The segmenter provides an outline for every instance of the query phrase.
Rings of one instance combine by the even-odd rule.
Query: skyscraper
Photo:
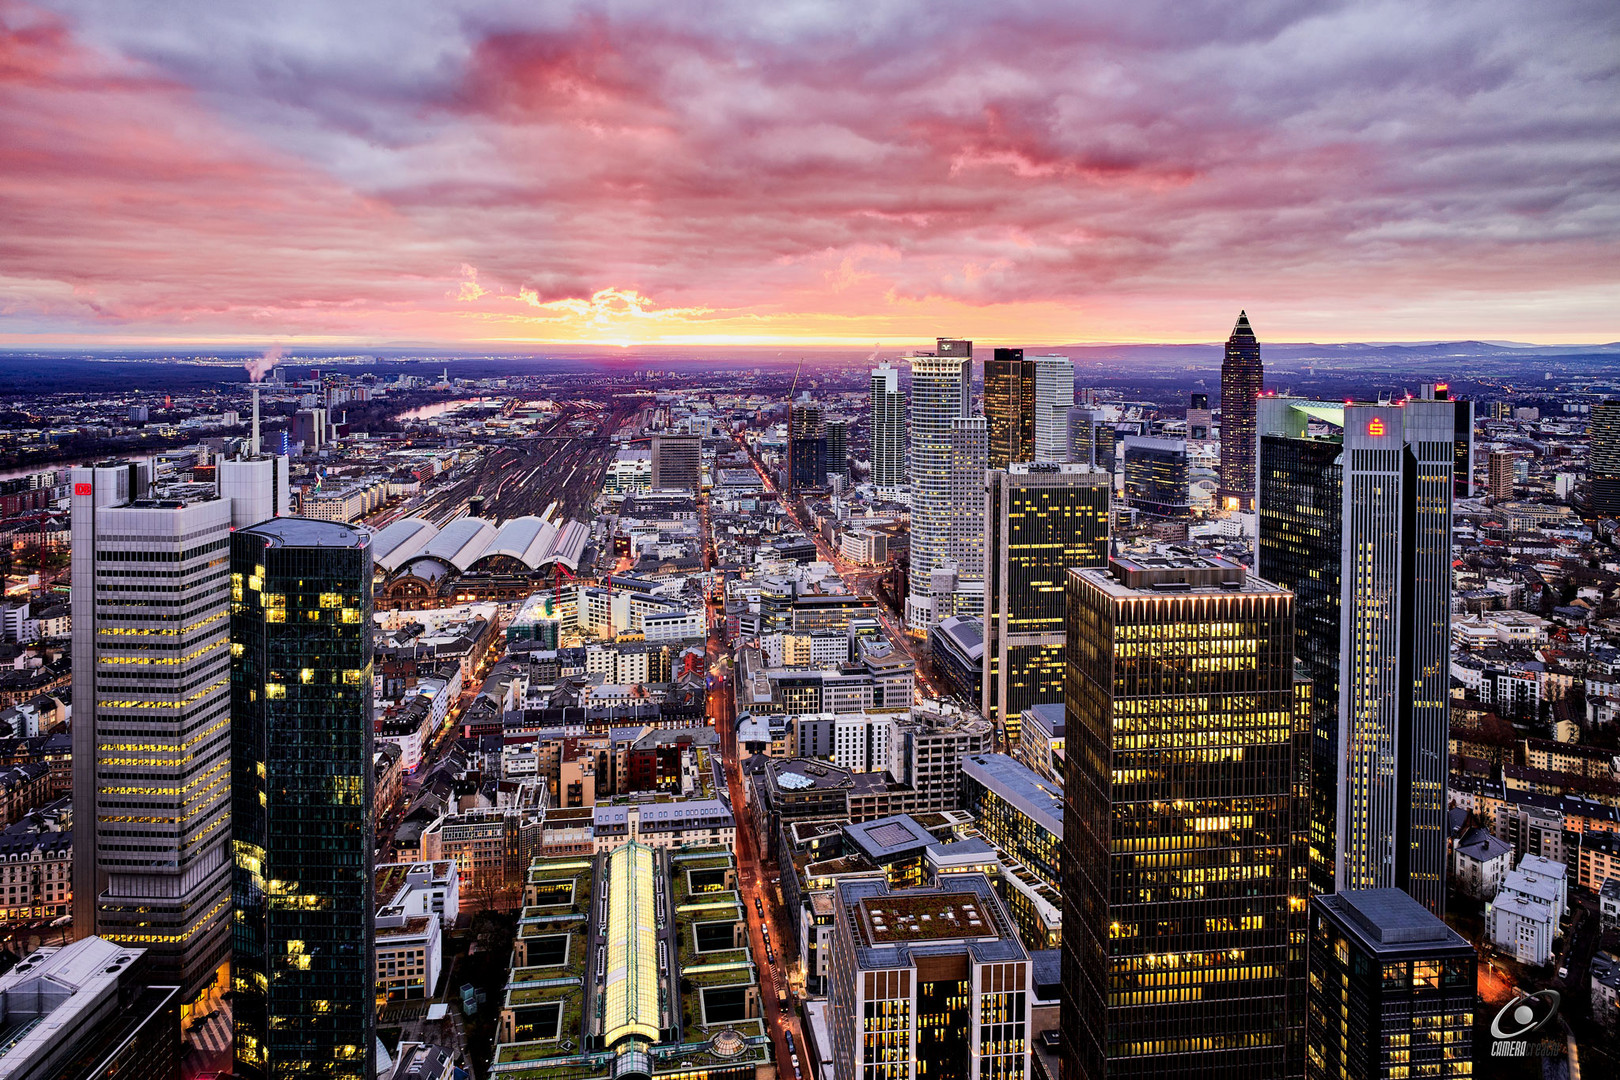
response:
[[[806,403],[795,403],[790,406],[789,423],[789,438],[788,485],[790,492],[825,487],[828,462],[826,429],[821,407]]]
[[[950,435],[949,493],[952,510],[949,521],[948,562],[955,566],[962,580],[976,583],[973,588],[981,590],[985,573],[986,527],[984,494],[987,448],[987,424],[983,416],[965,416],[952,419]]]
[[[1469,498],[1475,495],[1474,473],[1475,469],[1475,457],[1474,404],[1471,400],[1450,398],[1449,384],[1442,382],[1421,384],[1419,399],[1450,401],[1454,411],[1454,498]]]
[[[1066,1078],[1291,1076],[1302,1072],[1305,1013],[1306,882],[1296,868],[1305,857],[1305,786],[1295,781],[1308,751],[1307,697],[1295,690],[1292,595],[1222,559],[1158,556],[1111,560],[1108,570],[1070,570],[1067,578],[1069,673],[1067,685],[1062,1000]]]
[[[221,975],[228,948],[230,807],[229,580],[226,563],[233,502],[219,498],[212,484],[187,484],[152,490],[151,463],[122,461],[72,469],[72,665],[73,669],[74,931],[79,938],[97,934],[117,944],[146,949],[155,980],[180,987],[180,1001],[188,1003]]]
[[[873,370],[871,378],[871,481],[881,497],[892,498],[898,496],[907,479],[905,444],[905,396],[899,385],[899,370],[885,361]]]
[[[1187,432],[1187,439],[1197,441],[1207,440],[1211,437],[1213,426],[1212,415],[1208,402],[1208,395],[1203,393],[1192,393],[1190,399],[1190,404],[1186,414]]]
[[[1515,479],[1514,470],[1517,455],[1507,451],[1491,451],[1488,460],[1488,496],[1498,499],[1512,499],[1514,492]]]
[[[1317,896],[1311,899],[1309,1014],[1307,1076],[1312,1080],[1390,1080],[1401,1077],[1472,1077],[1473,1026],[1478,966],[1475,951],[1465,939],[1399,889],[1378,889]]]
[[[1103,414],[1101,410],[1091,406],[1073,406],[1066,411],[1068,435],[1068,461],[1089,467],[1102,469],[1097,453],[1097,430],[1103,421]],[[1103,469],[1105,473],[1111,469]]]
[[[1450,402],[1416,400],[1400,405],[1350,405],[1266,397],[1258,403],[1258,571],[1297,595],[1296,652],[1308,668],[1315,688],[1312,796],[1312,886],[1318,892],[1400,887],[1437,914],[1443,914],[1445,895],[1445,827],[1449,670],[1454,412]],[[1336,434],[1310,437],[1306,425],[1313,419],[1325,422]]]
[[[1099,568],[1107,565],[1111,479],[1080,464],[1016,464],[986,473],[988,536],[981,714],[1002,726],[1008,742],[1016,741],[1019,714],[1034,704],[1062,702],[1066,650],[1065,593],[1067,570],[1072,567]]]
[[[1589,425],[1589,459],[1590,511],[1593,516],[1607,518],[1620,517],[1620,400],[1610,399],[1592,407]]]
[[[825,421],[826,446],[825,451],[825,473],[827,477],[836,477],[847,482],[849,476],[848,465],[848,421],[839,419]]]
[[[1251,509],[1254,502],[1256,435],[1256,404],[1263,388],[1263,368],[1259,344],[1247,318],[1246,311],[1242,311],[1226,344],[1222,367],[1220,445],[1220,493],[1225,506],[1238,509]]]
[[[1025,384],[1023,350],[1018,348],[997,348],[985,363],[984,378],[984,412],[988,428],[988,459],[990,468],[1005,468],[1010,462],[1024,460],[1025,442],[1033,439],[1033,429],[1026,436],[1023,430]]]
[[[1052,463],[1066,461],[1068,456],[1067,412],[1074,404],[1074,368],[1071,360],[1063,356],[1039,356],[1025,363],[1033,375],[1032,414],[1030,425],[1033,431],[1033,445],[1026,450],[1025,460]]]
[[[1023,349],[996,349],[985,367],[985,415],[989,426],[990,468],[1005,468],[1009,463],[1023,461],[1061,462],[1068,459],[1068,409],[1073,406],[1074,372],[1072,362],[1064,356],[1042,356],[1025,359]]]
[[[932,596],[932,574],[950,563],[952,523],[959,508],[951,503],[952,432],[955,420],[969,416],[972,364],[970,342],[941,338],[936,352],[911,357],[912,378],[910,447],[912,499],[909,590],[906,607],[906,624],[911,633],[924,634],[937,621]]]
[[[234,869],[231,877],[236,916],[231,935],[236,1073],[257,1080],[298,1077],[326,1080],[372,1080],[375,1052],[372,807],[372,560],[368,532],[338,523],[286,517],[234,532],[230,540],[231,652],[231,793]]]

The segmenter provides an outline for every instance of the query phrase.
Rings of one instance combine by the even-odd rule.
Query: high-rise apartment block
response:
[[[78,937],[96,934],[116,944],[146,949],[154,980],[180,987],[180,1000],[188,1003],[222,976],[228,947],[230,814],[229,583],[227,564],[233,502],[218,497],[213,484],[183,484],[153,490],[150,462],[110,462],[72,469],[72,665],[73,669],[74,929]]]
[[[1497,499],[1512,499],[1514,492],[1516,455],[1508,451],[1493,450],[1488,457],[1488,496]]]
[[[1306,1076],[1312,1080],[1390,1080],[1408,1077],[1471,1078],[1477,956],[1468,942],[1400,889],[1388,888],[1313,896],[1310,905],[1310,973],[1308,1046]]]
[[[1077,464],[1016,464],[986,473],[986,520],[988,524],[981,712],[1003,728],[1009,745],[1016,743],[1018,716],[1033,704],[1062,702],[1065,667],[1065,587],[1069,567],[1101,568],[1107,563],[1111,483],[1108,475]]]
[[[873,370],[871,378],[871,422],[870,427],[871,481],[881,497],[893,498],[899,495],[907,480],[906,457],[906,398],[899,384],[899,370],[884,361]]]
[[[1593,516],[1607,518],[1620,518],[1620,400],[1610,399],[1592,407],[1589,424],[1589,459],[1590,511]]]
[[[950,518],[948,560],[965,581],[982,582],[984,575],[986,530],[985,525],[984,480],[986,473],[986,419],[980,415],[953,419],[950,435],[949,491],[952,513]]]
[[[951,874],[947,884],[891,891],[887,879],[843,881],[836,886],[828,1015],[834,1080],[1023,1080],[1030,1075],[1030,1027],[1034,990],[1030,958],[999,898],[983,873]]]
[[[1414,400],[1401,405],[1332,403],[1267,397],[1258,402],[1258,572],[1296,593],[1296,652],[1309,671],[1315,692],[1312,794],[1312,885],[1316,892],[1403,887],[1432,912],[1443,913],[1446,883],[1445,826],[1448,722],[1454,414],[1451,402]],[[1307,425],[1320,420],[1333,434],[1309,435]]]
[[[375,1073],[373,846],[372,557],[368,532],[341,524],[285,517],[235,532],[229,541],[229,590],[231,605],[231,796],[234,920],[231,931],[235,1072],[254,1080],[299,1077],[323,1080],[371,1080]]]
[[[697,495],[701,487],[701,437],[696,435],[656,435],[652,437],[651,468],[651,490],[684,490]]]
[[[826,438],[825,457],[825,477],[847,482],[849,476],[848,461],[848,421],[840,419],[827,419],[824,424]]]
[[[972,371],[971,342],[940,338],[936,352],[910,357],[912,372],[910,455],[912,498],[909,592],[906,605],[906,625],[912,633],[923,634],[949,612],[935,613],[933,574],[937,570],[947,569],[952,560],[954,523],[960,508],[952,503],[953,436],[957,420],[968,417]]]
[[[1109,569],[1068,572],[1068,683],[1063,824],[1065,834],[1062,995],[1066,1078],[1289,1076],[1302,1072],[1305,1016],[1306,786],[1302,781],[1309,747],[1308,697],[1299,691],[1293,662],[1293,596],[1232,563],[1186,555],[1111,559]]]
[[[1259,343],[1243,310],[1226,344],[1222,367],[1220,444],[1220,496],[1227,507],[1237,509],[1249,509],[1253,507],[1256,442],[1256,405],[1263,388],[1263,368]]]

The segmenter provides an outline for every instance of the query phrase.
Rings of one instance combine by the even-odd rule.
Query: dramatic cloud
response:
[[[349,337],[376,340],[915,340],[936,330],[1013,341],[1216,338],[1245,305],[1272,339],[1483,337],[1583,340],[1620,338],[1620,111],[1620,13],[1609,0],[1330,3],[1284,0],[1109,3],[447,3],[442,0],[364,4],[93,0],[27,7],[0,0],[0,325],[13,339]]]

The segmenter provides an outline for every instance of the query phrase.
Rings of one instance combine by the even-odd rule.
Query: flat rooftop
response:
[[[873,945],[888,945],[902,943],[998,936],[998,931],[980,896],[973,892],[941,892],[916,895],[901,893],[863,899],[857,905],[866,939]]]
[[[1401,889],[1388,889],[1356,890],[1319,896],[1312,901],[1346,932],[1359,940],[1365,951],[1372,955],[1465,950],[1471,954],[1473,946]]]
[[[1061,837],[1063,832],[1061,788],[1005,754],[968,755],[961,760],[964,774],[1001,798],[1053,835]]]
[[[340,523],[293,517],[283,517],[269,520],[239,531],[261,537],[269,547],[315,547],[360,548],[369,546],[373,535],[364,528]]]

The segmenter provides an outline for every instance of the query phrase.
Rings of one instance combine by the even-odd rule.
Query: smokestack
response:
[[[260,455],[260,387],[256,383],[251,387],[252,407],[252,430],[250,448],[250,456],[255,459]]]

